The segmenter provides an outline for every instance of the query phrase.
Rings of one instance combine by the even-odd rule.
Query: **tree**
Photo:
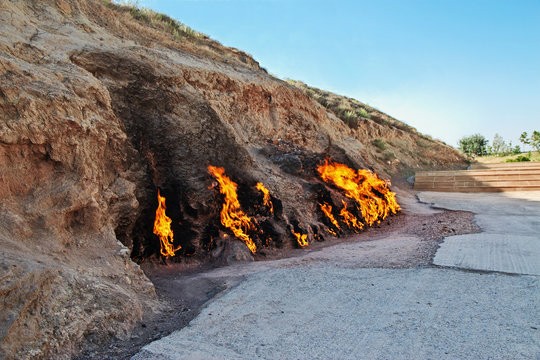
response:
[[[529,145],[535,149],[536,151],[540,151],[540,131],[534,130],[530,136],[529,137],[527,132],[523,132],[520,136],[520,142],[521,142],[525,145]]]
[[[491,148],[491,152],[495,155],[501,156],[507,154],[509,151],[509,146],[500,135],[496,133],[492,142]]]
[[[469,156],[481,156],[487,154],[487,148],[488,140],[483,136],[479,134],[476,134],[464,137],[459,140],[459,149],[464,153]]]
[[[530,137],[530,145],[538,151],[540,151],[540,131],[536,131],[535,129]]]
[[[521,142],[525,145],[529,145],[530,143],[530,141],[528,137],[528,133],[527,132],[523,132],[520,136],[520,142]]]

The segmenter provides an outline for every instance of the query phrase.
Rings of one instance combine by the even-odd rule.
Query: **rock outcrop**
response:
[[[0,275],[0,357],[8,359],[41,358],[69,358],[88,342],[98,344],[110,337],[126,337],[145,311],[158,307],[153,287],[134,261],[159,253],[151,227],[158,186],[166,196],[175,235],[182,247],[178,258],[185,256],[205,261],[216,258],[243,259],[251,257],[226,243],[218,222],[220,206],[206,169],[209,164],[222,166],[239,185],[242,201],[251,209],[258,207],[258,194],[252,185],[261,180],[269,188],[276,203],[276,216],[259,216],[259,222],[267,235],[264,246],[293,247],[289,227],[303,230],[312,240],[320,239],[321,217],[316,201],[325,188],[316,178],[315,165],[328,156],[356,167],[374,167],[386,176],[384,162],[372,163],[377,158],[365,156],[371,142],[297,88],[267,74],[246,53],[224,47],[205,37],[160,26],[130,9],[99,0],[5,1],[0,4]],[[450,157],[441,160],[441,166],[462,164],[464,160],[449,150]]]

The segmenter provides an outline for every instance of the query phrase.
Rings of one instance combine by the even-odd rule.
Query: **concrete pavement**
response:
[[[349,255],[346,261],[340,261],[340,256],[327,255],[323,262],[315,258],[305,261],[301,258],[280,260],[273,265],[267,263],[258,270],[256,263],[243,268],[244,281],[212,301],[189,326],[148,345],[133,360],[198,359],[540,359],[540,277],[537,273],[538,216],[540,209],[540,194],[526,194],[528,200],[516,198],[523,195],[483,194],[477,197],[471,195],[422,193],[420,199],[446,208],[471,210],[480,215],[479,224],[486,232],[446,238],[435,258],[442,267],[401,269],[360,268],[354,257],[360,258],[365,249],[353,243],[339,246],[337,251]],[[333,247],[322,250],[321,254],[333,254]],[[469,270],[495,270],[489,273]]]
[[[321,266],[304,266],[291,269],[277,269],[253,275],[234,289],[211,303],[189,326],[147,346],[133,359],[334,359],[533,359],[540,353],[539,278],[529,276],[515,277],[499,274],[477,274],[453,270],[437,269],[355,269]]]
[[[540,275],[540,192],[479,194],[422,192],[418,194],[418,198],[423,202],[447,209],[474,211],[477,223],[482,229],[482,233],[456,236],[446,238],[434,258],[434,264],[444,266],[476,270],[496,271],[519,274]]]

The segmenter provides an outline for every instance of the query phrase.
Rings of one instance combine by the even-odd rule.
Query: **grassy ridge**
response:
[[[124,37],[138,41],[142,39],[150,43],[154,42],[172,48],[176,48],[214,60],[227,63],[240,63],[252,68],[264,71],[249,53],[234,48],[225,46],[210,37],[167,15],[139,6],[137,1],[125,1],[101,0],[101,4],[111,11],[115,20],[95,18],[96,22],[105,26],[114,28]],[[101,15],[106,17],[110,14],[101,13]]]
[[[478,157],[475,160],[479,163],[489,164],[502,163],[508,162],[508,160],[512,160],[516,159],[519,155],[513,155],[501,156],[494,155],[490,156],[486,156]],[[540,152],[536,151],[537,152],[531,152],[530,161],[533,162],[540,162]],[[526,156],[529,154],[527,153],[522,153],[521,156]]]
[[[167,15],[150,10],[152,9],[138,7],[135,2],[129,2],[117,3],[110,0],[103,0],[104,4],[118,11],[130,13],[133,18],[155,29],[170,33],[174,38],[179,40],[186,37],[194,39],[198,38],[201,39],[210,39],[207,35],[203,34],[176,20]]]

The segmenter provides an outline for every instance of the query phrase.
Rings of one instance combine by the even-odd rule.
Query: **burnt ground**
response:
[[[139,351],[145,345],[184,327],[197,316],[206,303],[224,291],[236,286],[246,276],[246,272],[233,273],[225,271],[212,276],[205,276],[212,271],[216,271],[216,267],[208,264],[188,263],[175,263],[171,264],[148,262],[140,265],[146,274],[154,284],[158,295],[164,307],[163,311],[157,314],[147,314],[143,321],[137,325],[129,339],[115,339],[106,345],[89,347],[78,356],[78,360],[113,359],[128,359]],[[253,264],[269,264],[268,260],[287,259],[306,257],[305,261],[314,261],[305,255],[328,251],[332,251],[329,247],[354,241],[375,244],[381,240],[396,237],[395,245],[399,246],[399,237],[408,236],[417,238],[414,250],[405,255],[387,250],[384,246],[378,251],[369,253],[360,263],[359,267],[384,268],[403,268],[430,267],[435,253],[443,239],[448,236],[480,232],[480,228],[473,222],[474,213],[463,211],[452,211],[441,209],[417,212],[407,208],[397,216],[390,217],[378,226],[370,228],[358,234],[311,244],[309,249],[275,249],[267,252],[265,256],[259,256]],[[412,208],[427,207],[416,203]],[[403,194],[410,199],[412,194]]]

